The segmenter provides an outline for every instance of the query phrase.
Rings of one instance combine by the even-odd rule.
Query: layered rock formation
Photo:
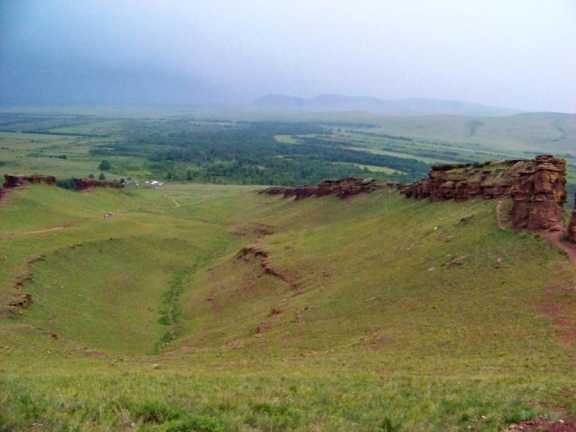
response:
[[[515,228],[534,230],[563,230],[563,207],[566,201],[566,162],[549,156],[540,156],[535,159],[535,163],[526,165],[520,170],[518,179],[510,190],[513,201],[512,216],[512,223]]]
[[[310,197],[318,197],[334,195],[342,199],[362,193],[369,193],[375,190],[379,187],[375,180],[355,177],[349,177],[337,180],[327,180],[322,182],[316,186],[290,187],[270,187],[260,192],[271,195],[281,195],[285,198],[293,198],[298,200]]]
[[[511,214],[513,228],[533,230],[563,230],[563,207],[566,201],[566,162],[549,155],[541,155],[532,160],[511,160],[469,164],[433,166],[427,178],[406,186],[388,184],[387,186],[396,188],[407,197],[418,199],[429,199],[435,201],[481,199],[511,198],[513,202]],[[370,179],[349,177],[339,180],[325,181],[316,186],[292,187],[271,187],[260,192],[298,200],[310,197],[320,197],[330,195],[345,198],[361,193],[369,193],[383,186]],[[576,213],[571,228],[571,237],[576,243]]]
[[[55,176],[40,175],[36,175],[25,176],[5,175],[5,180],[2,188],[0,188],[0,200],[2,200],[9,190],[20,187],[33,184],[44,184],[54,186],[57,184],[57,180]],[[97,187],[116,188],[123,188],[125,185],[124,181],[105,181],[92,179],[78,178],[63,180],[66,185],[62,187],[79,191],[83,191],[88,189]]]
[[[435,201],[450,200],[462,201],[475,198],[492,199],[509,197],[513,199],[512,216],[512,225],[516,228],[536,230],[562,229],[563,206],[566,201],[566,162],[549,155],[543,155],[531,160],[516,160],[489,162],[480,164],[450,165],[434,166],[427,178],[413,184],[401,188],[401,192],[408,197],[420,199],[428,198]]]
[[[37,175],[25,176],[5,175],[5,181],[3,186],[8,189],[13,188],[24,186],[30,184],[39,184],[56,185],[56,178],[53,176]]]

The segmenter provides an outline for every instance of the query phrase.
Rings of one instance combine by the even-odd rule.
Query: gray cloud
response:
[[[200,103],[208,101],[245,101],[269,92],[308,96],[321,93],[338,93],[389,98],[422,97],[465,100],[532,110],[574,111],[576,107],[576,58],[573,47],[576,36],[576,7],[573,0],[485,0],[478,2],[455,0],[313,0],[204,0],[0,0],[0,103]]]

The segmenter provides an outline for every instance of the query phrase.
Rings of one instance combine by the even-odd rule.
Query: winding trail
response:
[[[14,232],[10,233],[0,236],[0,240],[10,240],[21,237],[32,235],[42,234],[60,231],[70,228],[72,226],[69,224],[67,225],[62,225],[49,228],[28,231]]]

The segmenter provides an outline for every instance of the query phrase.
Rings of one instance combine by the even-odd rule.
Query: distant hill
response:
[[[254,105],[262,109],[316,111],[364,111],[378,114],[393,115],[436,115],[440,114],[476,116],[499,116],[519,113],[519,110],[510,109],[454,100],[448,100],[415,98],[386,100],[363,96],[349,96],[334,94],[325,94],[310,98],[303,98],[277,94],[270,94],[262,97],[254,101]]]
[[[388,117],[382,117],[375,121],[384,133],[396,135],[407,136],[425,139],[465,143],[475,143],[493,146],[501,149],[558,153],[569,153],[574,154],[576,147],[576,115],[564,113],[543,113],[525,113],[508,116],[495,116],[491,117],[442,115],[434,116]]]

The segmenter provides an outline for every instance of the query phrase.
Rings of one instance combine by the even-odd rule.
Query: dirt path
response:
[[[567,287],[563,282],[557,282],[566,279],[561,276],[557,281],[552,280],[545,291],[545,300],[543,306],[543,311],[551,320],[563,344],[569,347],[573,346],[576,342],[576,320],[574,314],[576,307],[576,298],[574,294],[576,290],[573,286]],[[565,231],[544,232],[542,235],[546,242],[565,253],[568,257],[572,266],[576,266],[576,245],[562,240],[565,234]],[[559,275],[564,272],[569,270],[568,265],[564,264],[558,267],[557,271]]]
[[[8,240],[16,238],[30,235],[34,235],[54,232],[61,231],[70,228],[70,225],[62,225],[55,227],[37,230],[19,232],[15,232],[8,234],[0,236],[0,240]]]
[[[168,194],[164,194],[164,197],[169,200],[172,204],[174,208],[179,208],[181,207],[181,203],[175,198],[172,196]]]

